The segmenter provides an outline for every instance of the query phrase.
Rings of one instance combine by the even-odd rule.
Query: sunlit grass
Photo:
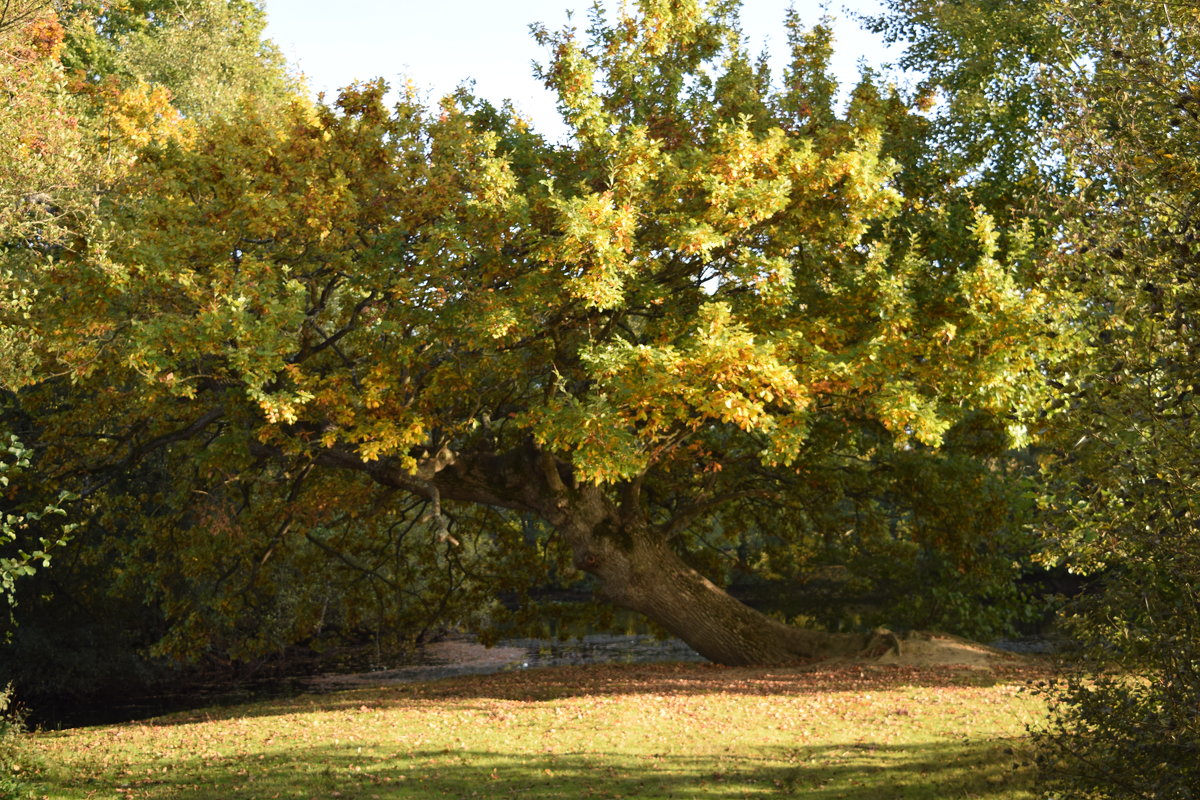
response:
[[[34,797],[67,798],[543,798],[716,798],[795,797],[858,800],[900,798],[1033,798],[1023,743],[1024,726],[1044,712],[1039,702],[1021,692],[1023,677],[1015,671],[995,678],[973,671],[857,667],[821,671],[724,669],[702,665],[560,668],[273,701],[173,715],[137,723],[34,735]]]

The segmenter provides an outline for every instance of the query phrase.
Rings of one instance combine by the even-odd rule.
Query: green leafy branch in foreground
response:
[[[60,492],[55,500],[35,510],[23,509],[8,505],[10,500],[18,497],[18,488],[11,480],[30,466],[30,452],[15,435],[9,434],[7,442],[0,441],[0,499],[5,500],[0,506],[0,593],[10,605],[15,603],[14,589],[16,579],[34,574],[38,565],[45,567],[49,565],[51,549],[65,545],[73,526],[68,523],[57,527],[58,538],[48,538],[43,535],[29,535],[30,525],[54,516],[67,516],[62,505],[74,498],[68,492]]]

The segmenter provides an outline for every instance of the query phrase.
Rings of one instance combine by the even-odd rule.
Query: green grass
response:
[[[36,798],[179,798],[215,800],[285,798],[800,798],[860,800],[979,798],[1015,800],[1034,797],[1023,737],[1025,723],[1038,719],[1045,709],[1021,690],[1025,677],[1016,671],[998,675],[967,670],[845,667],[815,671],[717,668],[703,664],[549,669],[321,695],[183,713],[135,723],[31,735],[28,774]]]

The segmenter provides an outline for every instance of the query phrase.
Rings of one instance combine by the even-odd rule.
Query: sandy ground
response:
[[[1015,666],[1028,662],[1028,657],[950,635],[919,632],[913,632],[901,638],[899,652],[892,651],[869,662],[880,664],[893,664],[918,667],[939,666],[960,666],[986,668],[1001,666]]]

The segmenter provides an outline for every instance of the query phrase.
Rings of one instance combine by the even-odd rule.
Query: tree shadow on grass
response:
[[[264,757],[196,759],[185,763],[131,763],[121,778],[110,783],[81,777],[47,789],[54,791],[112,793],[131,798],[201,800],[260,800],[264,798],[341,798],[345,800],[452,798],[529,798],[533,800],[568,798],[696,798],[723,800],[748,797],[794,797],[812,800],[941,800],[945,798],[1018,798],[1033,779],[1028,768],[1015,769],[1003,740],[966,743],[931,743],[916,745],[856,745],[767,749],[755,756],[702,757],[664,753],[635,755],[609,752],[519,754],[477,750],[431,749],[363,752],[351,745],[310,747]]]
[[[482,675],[471,675],[419,683],[403,683],[262,701],[251,704],[215,707],[177,713],[149,721],[156,725],[174,725],[233,718],[269,716],[314,711],[335,711],[402,706],[418,701],[498,700],[540,702],[578,698],[638,695],[669,695],[679,697],[717,694],[755,696],[794,696],[873,692],[905,687],[926,688],[987,687],[999,684],[1021,684],[1047,674],[1039,665],[1018,668],[988,669],[947,667],[919,668],[896,666],[853,665],[775,668],[729,668],[709,664],[671,663],[663,664],[541,668]]]

